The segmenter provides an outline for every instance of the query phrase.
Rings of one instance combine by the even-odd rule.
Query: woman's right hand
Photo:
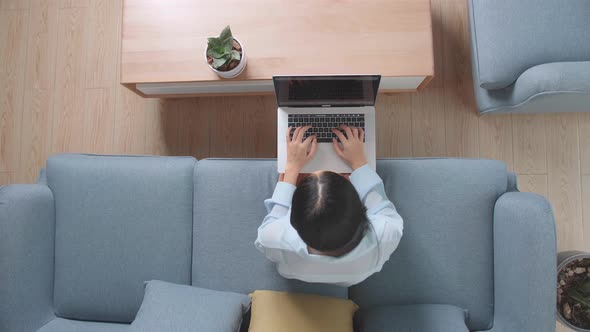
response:
[[[341,144],[333,137],[333,147],[338,156],[344,160],[353,170],[353,171],[367,164],[367,160],[364,153],[364,132],[362,128],[351,127],[344,125],[338,127],[345,131],[346,136],[340,131],[336,129],[332,129],[332,131],[340,140]]]

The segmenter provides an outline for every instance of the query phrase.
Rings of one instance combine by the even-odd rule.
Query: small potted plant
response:
[[[221,77],[226,78],[232,78],[238,76],[244,69],[246,65],[246,58],[243,46],[237,39],[233,37],[230,27],[228,25],[221,33],[219,37],[212,37],[208,38],[208,46],[206,52],[206,58],[210,68]]]
[[[558,261],[557,310],[560,321],[575,331],[590,331],[590,254],[577,251],[569,251],[558,254]]]

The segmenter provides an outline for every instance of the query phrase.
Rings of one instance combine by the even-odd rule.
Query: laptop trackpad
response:
[[[352,170],[348,165],[341,160],[334,150],[332,143],[318,143],[318,148],[317,152],[314,157],[303,169],[302,173],[310,173],[321,170],[328,171],[332,171],[338,173],[350,173]]]

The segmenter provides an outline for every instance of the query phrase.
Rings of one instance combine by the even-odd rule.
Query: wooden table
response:
[[[122,49],[121,83],[143,95],[153,97],[229,94],[261,94],[273,92],[272,76],[294,74],[381,74],[382,78],[380,92],[415,91],[426,85],[434,74],[430,0],[124,0],[122,35]],[[204,56],[208,36],[217,36],[228,23],[245,49],[248,63],[244,72],[235,79],[221,79],[210,70]]]

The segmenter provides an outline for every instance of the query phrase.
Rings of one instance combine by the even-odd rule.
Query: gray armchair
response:
[[[46,173],[37,184],[0,186],[0,332],[124,332],[133,320],[142,300],[144,281],[155,279],[213,289],[247,293],[259,288],[351,298],[359,305],[358,322],[364,332],[416,331],[433,332],[491,331],[496,332],[549,332],[555,330],[556,262],[555,227],[551,208],[545,197],[517,191],[515,178],[502,162],[490,160],[440,159],[378,160],[377,171],[383,179],[385,190],[404,219],[404,235],[398,248],[380,272],[350,288],[305,283],[280,277],[274,266],[256,250],[253,244],[257,228],[266,213],[262,201],[271,196],[277,179],[276,160],[197,160],[183,157],[57,155],[48,160]]]
[[[572,112],[590,111],[590,0],[469,0],[469,15],[471,38],[472,64],[475,95],[478,108],[481,113]]]

